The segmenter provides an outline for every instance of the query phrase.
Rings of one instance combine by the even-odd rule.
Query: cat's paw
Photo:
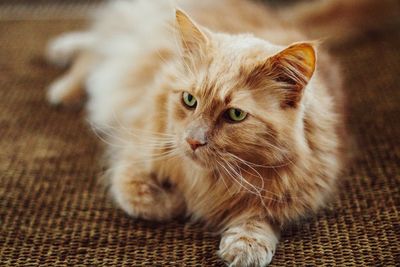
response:
[[[228,266],[233,267],[233,266],[238,267],[258,267],[265,266],[269,265],[272,260],[273,256],[275,252],[275,246],[276,246],[274,242],[270,242],[266,239],[256,234],[252,233],[245,233],[242,231],[230,233],[223,236],[222,241],[221,239],[219,254],[222,259],[226,262]]]
[[[172,189],[166,189],[154,184],[143,181],[131,181],[124,184],[114,184],[111,190],[115,200],[124,211],[133,217],[161,221],[171,219],[181,214],[184,209],[184,204],[182,196],[179,193]]]

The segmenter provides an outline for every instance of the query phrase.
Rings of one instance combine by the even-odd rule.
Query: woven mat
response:
[[[50,37],[62,32],[79,28],[83,22],[76,20],[8,20],[0,20],[0,266],[36,265],[45,266],[99,265],[110,266],[223,266],[216,255],[219,239],[197,225],[190,225],[181,221],[161,224],[132,219],[113,206],[104,190],[96,179],[103,172],[97,163],[102,151],[101,146],[84,122],[82,111],[49,108],[44,99],[45,87],[62,72],[47,65],[42,58],[43,48]],[[400,31],[392,30],[385,32],[376,32],[357,40],[344,41],[330,48],[342,63],[347,85],[350,107],[350,127],[358,141],[361,152],[343,179],[340,192],[331,208],[320,212],[317,217],[289,229],[284,233],[272,266],[393,266],[400,263],[400,88]]]

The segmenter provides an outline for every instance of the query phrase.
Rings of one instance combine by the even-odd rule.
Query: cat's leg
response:
[[[224,261],[228,263],[229,266],[265,266],[270,263],[275,252],[276,246],[278,242],[278,232],[269,224],[265,221],[262,221],[258,219],[249,219],[244,222],[233,224],[222,234],[222,238],[220,244],[219,254]]]
[[[63,34],[52,40],[49,43],[46,50],[46,56],[49,61],[54,64],[60,66],[65,66],[71,62],[77,54],[90,47],[94,43],[95,39],[93,34],[89,32],[72,32],[70,33]]]
[[[84,95],[83,85],[89,72],[93,65],[94,61],[94,55],[87,52],[83,52],[75,60],[73,64],[66,74],[59,78],[50,85],[47,92],[47,98],[49,102],[54,105],[65,104],[69,104],[79,102]]]
[[[166,178],[158,178],[156,174],[138,170],[138,166],[121,166],[114,166],[114,170],[111,175],[111,192],[118,205],[126,212],[133,217],[161,221],[171,219],[183,213],[185,209],[185,203],[182,195],[172,183]]]

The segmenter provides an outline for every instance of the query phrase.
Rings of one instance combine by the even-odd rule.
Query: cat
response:
[[[67,73],[50,86],[47,96],[49,103],[66,105],[79,102],[86,93],[88,119],[95,132],[107,143],[108,177],[111,194],[117,205],[132,217],[150,220],[164,221],[183,215],[202,222],[211,229],[222,234],[218,254],[229,266],[264,266],[270,263],[274,255],[282,227],[317,211],[328,202],[345,167],[346,141],[343,88],[340,72],[336,63],[315,41],[311,41],[276,11],[258,3],[244,0],[196,1],[180,1],[177,9],[167,1],[121,0],[111,2],[97,13],[90,28],[85,31],[65,34],[50,42],[47,53],[49,59],[60,66],[72,63]]]

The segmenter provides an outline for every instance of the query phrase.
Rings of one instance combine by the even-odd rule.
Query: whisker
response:
[[[219,179],[220,177],[223,182],[225,186],[230,194],[231,195],[235,195],[231,192],[231,188],[229,187],[228,186],[225,180],[223,175],[221,173],[219,169],[216,169],[217,173],[218,171]],[[220,165],[222,164],[217,160],[216,161],[218,165]]]

